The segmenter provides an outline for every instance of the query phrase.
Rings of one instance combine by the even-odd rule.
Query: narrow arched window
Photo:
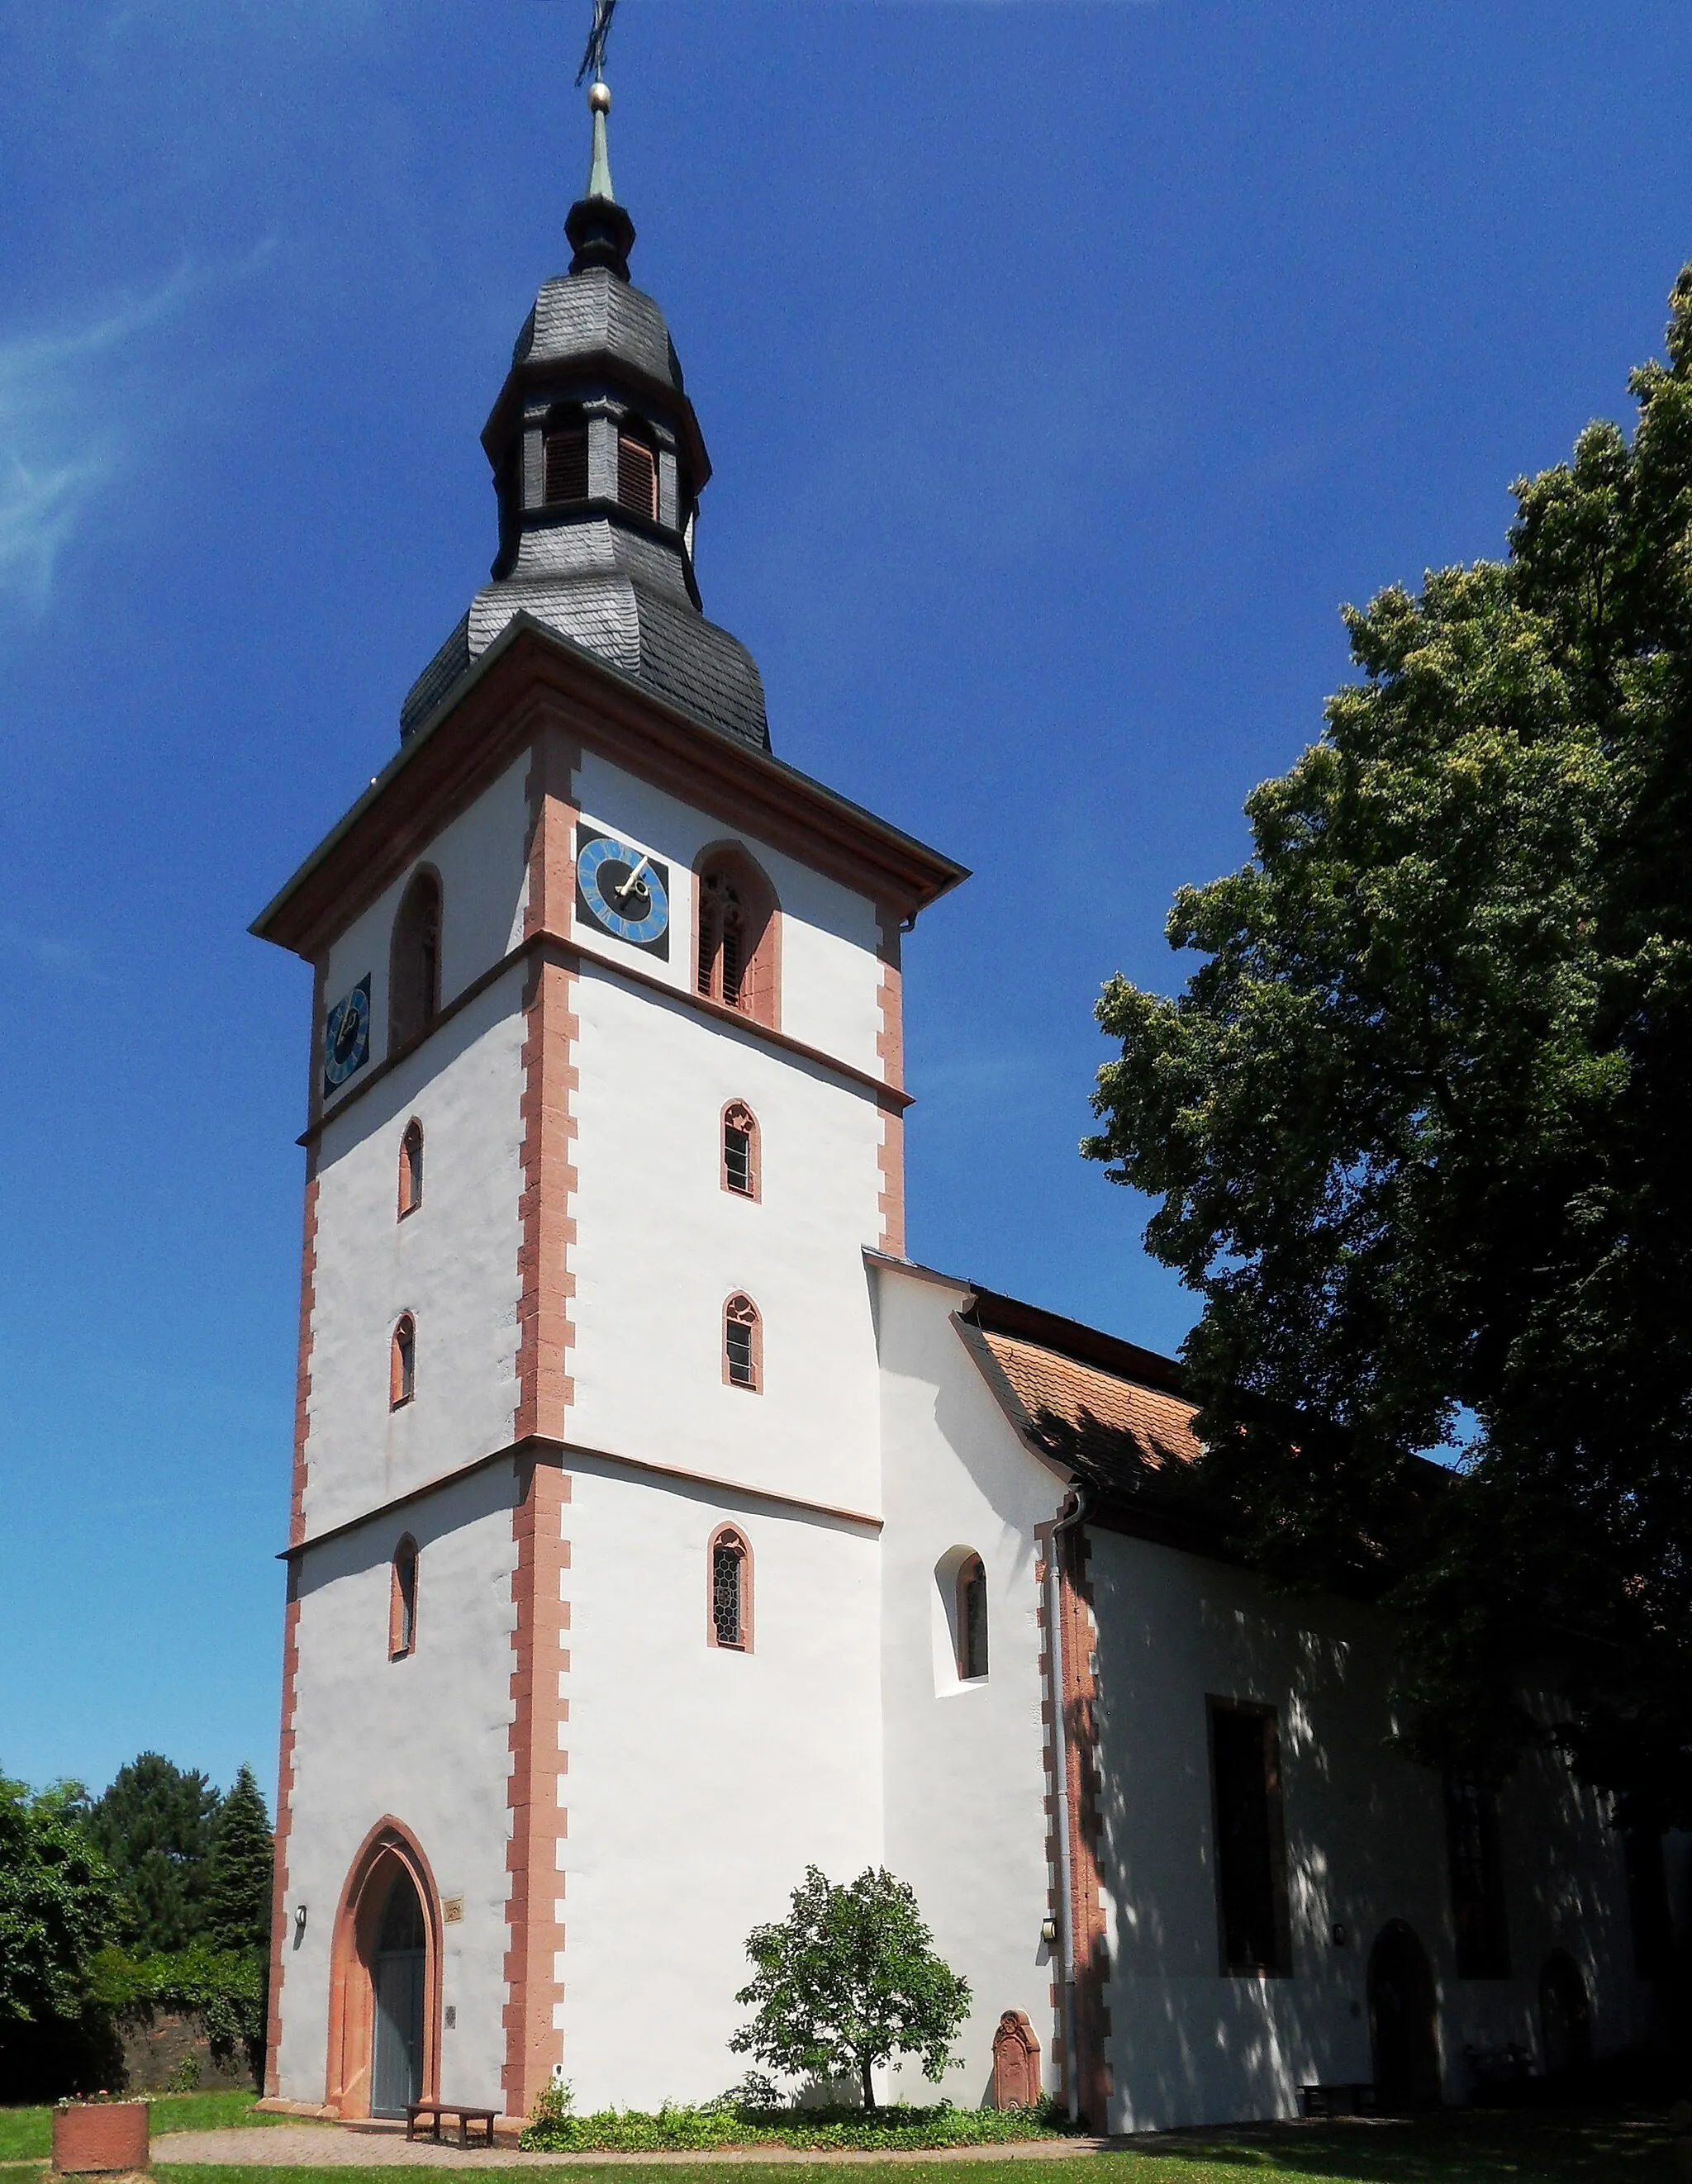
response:
[[[723,1337],[723,1375],[729,1384],[757,1391],[761,1388],[762,1371],[761,1321],[757,1308],[746,1295],[738,1295],[730,1298],[724,1309]]]
[[[773,890],[755,862],[736,846],[725,845],[705,855],[700,863],[695,980],[698,993],[774,1028],[776,1025],[778,997],[776,905]]]
[[[751,1648],[751,1570],[750,1552],[745,1538],[734,1529],[724,1527],[713,1535],[709,1549],[708,1564],[710,1643],[718,1647],[749,1652]]]
[[[958,1671],[960,1681],[984,1679],[988,1674],[987,1585],[985,1567],[980,1556],[973,1554],[967,1557],[958,1568],[957,1620]]]
[[[390,955],[389,1003],[389,1050],[405,1045],[425,1032],[438,1013],[442,899],[439,880],[433,871],[426,869],[416,873],[402,900],[394,923]]]
[[[651,447],[634,433],[626,428],[619,432],[617,445],[617,497],[620,506],[654,521],[657,515],[657,478],[656,454]]]
[[[390,1407],[396,1409],[413,1401],[415,1391],[416,1328],[411,1314],[403,1314],[394,1331],[391,1347]]]
[[[390,1660],[405,1658],[416,1649],[416,1635],[418,1552],[416,1541],[409,1535],[401,1540],[394,1552],[391,1571],[389,1649]]]
[[[423,1134],[421,1123],[414,1118],[408,1125],[402,1137],[399,1170],[398,1217],[402,1219],[416,1210],[422,1204],[423,1184]]]
[[[589,444],[586,421],[578,410],[556,410],[549,417],[543,437],[543,494],[547,505],[583,500],[589,497]]]
[[[759,1129],[755,1116],[743,1102],[735,1101],[724,1107],[722,1121],[722,1185],[728,1191],[756,1200],[760,1196]]]

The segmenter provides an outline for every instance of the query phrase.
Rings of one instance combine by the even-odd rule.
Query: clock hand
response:
[[[650,862],[650,856],[644,855],[627,881],[615,891],[619,902],[623,902],[640,882],[641,877]]]

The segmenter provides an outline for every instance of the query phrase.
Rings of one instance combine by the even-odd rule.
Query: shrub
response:
[[[870,2112],[857,2109],[750,2107],[732,2094],[699,2106],[665,2104],[656,2113],[611,2109],[578,2117],[567,2085],[556,2085],[542,2093],[519,2142],[524,2150],[545,2153],[702,2151],[760,2145],[780,2145],[799,2150],[929,2150],[1050,2137],[1073,2128],[1048,2102],[1027,2109],[964,2110],[945,2103],[922,2109],[902,2103]]]

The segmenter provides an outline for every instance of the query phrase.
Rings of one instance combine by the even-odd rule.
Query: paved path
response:
[[[899,2163],[980,2159],[1036,2159],[1097,2153],[1131,2142],[1072,2137],[925,2151],[872,2152],[800,2150],[769,2146],[706,2152],[527,2153],[504,2146],[489,2149],[406,2140],[402,2129],[347,2129],[331,2125],[291,2123],[265,2126],[166,2134],[153,2139],[152,2154],[154,2163],[224,2166],[363,2167],[416,2165],[451,2168],[651,2164],[682,2165],[706,2163]]]

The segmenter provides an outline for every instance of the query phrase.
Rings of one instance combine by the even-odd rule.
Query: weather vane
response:
[[[618,0],[594,0],[594,21],[576,81],[578,87],[591,72],[597,81],[603,75],[606,43]]]

